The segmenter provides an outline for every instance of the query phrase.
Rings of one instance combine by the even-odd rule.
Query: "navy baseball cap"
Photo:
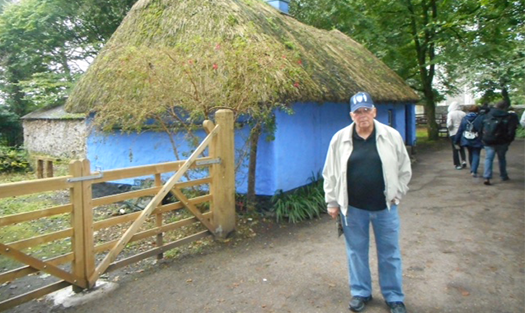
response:
[[[374,108],[374,104],[371,95],[366,92],[359,92],[350,98],[350,111],[354,113],[357,109],[365,107],[368,108]]]

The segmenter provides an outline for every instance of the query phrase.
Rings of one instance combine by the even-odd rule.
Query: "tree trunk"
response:
[[[425,113],[427,120],[427,132],[429,140],[437,140],[439,137],[439,126],[436,121],[436,110],[434,96],[431,85],[429,86],[425,86],[425,91],[424,93],[426,98],[425,105]]]
[[[258,142],[261,131],[261,126],[258,122],[251,130],[249,139],[250,141],[250,153],[249,158],[248,179],[247,202],[247,209],[255,209],[256,199],[255,187],[256,179],[257,152]]]

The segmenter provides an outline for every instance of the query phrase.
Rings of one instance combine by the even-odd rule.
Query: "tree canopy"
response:
[[[24,0],[5,6],[0,15],[0,93],[8,112],[20,117],[42,106],[54,106],[63,104],[70,87],[118,26],[135,0],[118,1],[100,0]],[[16,143],[21,143],[19,138]]]
[[[523,46],[524,4],[523,0],[512,1],[500,0],[493,1],[479,0],[445,1],[431,0],[380,0],[376,1],[356,0],[300,0],[292,3],[292,14],[303,21],[320,28],[337,28],[362,43],[405,79],[422,97],[428,119],[431,123],[429,129],[429,138],[438,138],[437,125],[433,122],[435,118],[435,104],[446,95],[457,93],[457,83],[467,81],[475,87],[475,91],[485,94],[499,92],[504,99],[511,98],[523,90]]]

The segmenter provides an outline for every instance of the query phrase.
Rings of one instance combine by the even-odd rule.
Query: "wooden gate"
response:
[[[71,215],[69,227],[50,233],[0,244],[0,254],[25,265],[0,274],[0,285],[35,273],[44,272],[55,277],[59,280],[43,287],[0,302],[0,311],[71,285],[78,291],[93,287],[102,274],[152,256],[161,259],[165,251],[211,235],[225,238],[235,227],[235,207],[234,146],[233,113],[228,110],[219,110],[216,114],[216,124],[206,120],[203,125],[207,136],[187,160],[93,173],[88,160],[75,161],[70,164],[70,175],[66,176],[0,185],[0,198],[65,189],[69,190],[70,203],[40,210],[0,217],[0,227],[66,214]],[[97,198],[92,197],[92,185],[134,177],[153,176],[154,186]],[[144,209],[128,214],[101,219],[94,219],[94,209],[107,205],[144,197],[152,197]],[[28,249],[57,240],[70,240],[71,251],[50,259],[44,260],[32,256]],[[151,249],[117,259],[123,250],[131,243],[153,237],[155,245]],[[204,229],[184,237],[166,242],[164,234],[196,223],[202,225]],[[96,233],[126,223],[131,225],[120,228],[122,232],[120,238],[102,242],[94,239]],[[191,168],[207,167],[210,176],[181,182],[181,178]],[[191,198],[184,193],[183,188],[207,184],[209,193]],[[194,216],[172,222],[165,219],[166,215],[185,208]],[[170,193],[178,200],[172,203],[163,204],[162,200]],[[163,185],[161,173],[174,173]],[[197,206],[207,204],[207,212]],[[201,155],[208,149],[207,157]]]

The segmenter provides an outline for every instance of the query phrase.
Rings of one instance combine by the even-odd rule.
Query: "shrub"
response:
[[[25,172],[30,170],[30,164],[28,161],[27,151],[19,149],[14,149],[0,146],[0,173],[10,172],[8,173],[15,172]]]
[[[519,138],[525,138],[525,128],[524,128],[520,126],[519,126],[516,132],[516,137]]]
[[[308,219],[312,219],[315,217],[319,217],[321,213],[325,211],[325,204],[323,186],[323,181],[318,173],[318,176],[313,175],[310,179],[311,183],[307,185],[285,193],[280,189],[271,199],[276,218],[278,222],[282,220],[288,220],[288,222],[296,223]]]

